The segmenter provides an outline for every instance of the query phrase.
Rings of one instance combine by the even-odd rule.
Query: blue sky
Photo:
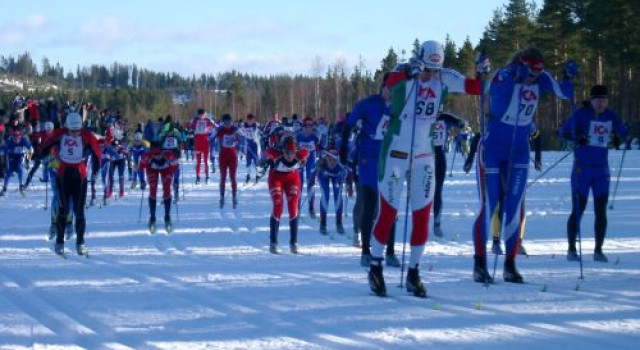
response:
[[[467,36],[476,44],[495,9],[504,5],[504,0],[385,1],[343,0],[278,0],[260,1],[238,0],[233,1],[197,0],[192,1],[142,0],[60,1],[30,0],[20,5],[11,6],[0,12],[0,55],[15,55],[29,50],[38,66],[44,56],[75,72],[76,65],[109,64],[115,61],[161,71],[175,71],[182,74],[214,73],[232,69],[264,75],[285,73],[312,74],[315,61],[324,67],[343,61],[349,70],[362,58],[368,70],[374,71],[391,46],[399,53],[404,49],[409,53],[414,39],[443,41],[448,33],[459,46]]]

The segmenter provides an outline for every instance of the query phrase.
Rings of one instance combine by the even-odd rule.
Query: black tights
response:
[[[569,246],[569,250],[576,251],[576,241],[577,235],[580,229],[580,221],[587,205],[588,197],[580,195],[578,192],[574,192],[572,198],[572,211],[567,223],[567,233]],[[594,225],[595,239],[595,251],[601,251],[604,241],[606,233],[607,223],[606,211],[608,199],[608,192],[594,199],[594,207],[595,221]],[[579,206],[579,212],[578,219],[576,219],[576,210]]]

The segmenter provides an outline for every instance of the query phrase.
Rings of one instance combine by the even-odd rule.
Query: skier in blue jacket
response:
[[[576,239],[580,226],[580,222],[588,201],[589,190],[592,191],[594,203],[595,221],[594,227],[595,235],[595,246],[593,260],[600,262],[608,262],[607,258],[602,251],[607,225],[606,210],[609,192],[610,178],[610,172],[608,162],[608,145],[611,140],[612,133],[623,139],[627,137],[628,130],[617,114],[608,108],[608,89],[602,85],[596,85],[591,88],[590,100],[585,102],[582,108],[575,111],[569,120],[563,127],[562,133],[565,138],[573,141],[576,146],[574,150],[574,163],[571,178],[572,200],[572,211],[567,222],[568,249],[567,260],[576,262],[579,258],[576,251]]]
[[[531,124],[536,113],[541,94],[546,92],[563,99],[572,98],[573,86],[569,79],[560,84],[544,69],[544,59],[542,54],[537,48],[528,47],[515,53],[509,64],[495,73],[488,87],[490,102],[489,118],[482,143],[482,161],[485,168],[485,173],[478,174],[479,181],[486,192],[485,200],[481,202],[481,209],[474,225],[474,240],[475,251],[473,277],[476,282],[492,282],[492,278],[486,269],[486,248],[487,232],[492,222],[499,222],[504,214],[502,233],[505,237],[506,255],[503,272],[503,277],[506,282],[523,283],[523,279],[515,265],[515,260],[521,240],[519,232],[522,219],[521,211],[524,201],[530,158],[529,137],[532,129]]]

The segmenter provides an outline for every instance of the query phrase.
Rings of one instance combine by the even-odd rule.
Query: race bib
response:
[[[176,149],[177,147],[177,140],[172,136],[167,136],[164,141],[162,149]]]
[[[255,133],[252,128],[245,128],[244,131],[244,136],[245,136],[247,140],[254,140],[255,138]]]
[[[611,121],[605,122],[591,121],[589,128],[589,145],[596,147],[607,148],[610,138],[611,129],[612,125]]]
[[[436,121],[438,122],[433,123],[432,130],[432,134],[434,145],[435,146],[442,146],[444,145],[447,138],[447,130],[445,122],[441,121]]]
[[[198,120],[196,123],[195,129],[195,133],[198,134],[206,134],[207,132],[207,122],[204,120]]]
[[[235,147],[235,143],[236,139],[235,135],[223,135],[222,139],[222,143],[223,147],[227,148],[231,148]]]
[[[82,148],[82,136],[73,136],[65,135],[61,137],[60,146],[60,152],[59,156],[62,161],[69,164],[77,164],[82,162],[83,149]]]
[[[315,151],[315,142],[313,141],[309,141],[311,142],[300,142],[299,145],[300,147],[309,151],[310,152]]]
[[[515,85],[510,104],[506,112],[501,119],[501,122],[510,125],[524,126],[530,124],[536,112],[539,99],[539,90],[537,85],[523,86],[519,85]]]
[[[380,141],[384,139],[384,135],[385,135],[388,129],[390,117],[386,114],[384,114],[381,119],[377,126],[375,135],[373,135],[372,139],[374,140],[378,140]]]

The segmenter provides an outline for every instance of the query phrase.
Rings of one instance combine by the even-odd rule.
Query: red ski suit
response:
[[[205,174],[208,178],[209,170],[209,140],[211,132],[216,129],[216,124],[210,119],[203,114],[196,118],[191,122],[190,126],[194,131],[194,146],[196,158],[196,176],[200,178],[200,170],[201,158],[204,158]]]
[[[178,168],[179,164],[177,157],[173,151],[169,150],[152,149],[144,154],[141,159],[139,165],[140,169],[146,171],[147,178],[149,186],[149,199],[156,199],[156,196],[159,178],[161,177],[163,190],[163,199],[171,199],[171,187],[173,180],[173,175]],[[162,152],[163,157],[158,160],[153,157]]]
[[[235,198],[237,193],[237,183],[236,176],[238,164],[237,146],[239,139],[237,134],[239,129],[235,126],[228,126],[230,127],[220,126],[215,135],[218,140],[220,147],[219,159],[220,177],[220,194],[221,198],[224,197],[225,191],[227,171],[229,171],[233,198]]]
[[[296,218],[298,214],[298,204],[301,184],[299,172],[298,170],[301,166],[306,161],[309,154],[308,150],[304,149],[297,150],[296,155],[292,162],[288,162],[284,157],[282,151],[274,149],[268,149],[265,153],[271,164],[271,169],[268,174],[268,185],[273,205],[272,216],[279,221],[283,211],[283,191],[286,196],[290,221]]]

